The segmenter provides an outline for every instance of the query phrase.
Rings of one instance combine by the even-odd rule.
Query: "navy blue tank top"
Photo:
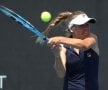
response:
[[[85,51],[80,51],[79,54],[76,53],[73,48],[70,48],[66,47],[67,50],[66,55],[66,73],[64,79],[64,81],[63,90],[99,90],[98,87],[98,69],[99,59],[99,55],[92,49],[91,48]]]

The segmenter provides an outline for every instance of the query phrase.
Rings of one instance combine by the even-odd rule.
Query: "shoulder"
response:
[[[90,35],[84,40],[90,40],[88,39],[96,41],[97,39],[97,35],[92,33],[90,33]]]
[[[96,35],[92,33],[89,35],[95,39],[95,44],[91,47],[99,56],[99,48],[98,43],[98,39],[97,35]]]
[[[89,49],[91,47],[93,46],[93,45],[97,43],[97,35],[96,35],[92,33],[90,33],[90,35],[83,40],[86,46],[87,44]]]

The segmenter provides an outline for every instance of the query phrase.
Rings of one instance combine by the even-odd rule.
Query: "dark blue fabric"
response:
[[[70,48],[66,47],[67,50],[66,55],[67,59],[66,57],[66,74],[64,78],[64,81],[63,90],[98,90],[98,70],[99,56],[91,49],[90,49],[86,51],[80,51],[79,54],[76,53],[73,48]]]

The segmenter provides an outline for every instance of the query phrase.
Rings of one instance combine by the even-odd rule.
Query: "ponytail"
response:
[[[47,36],[49,32],[54,26],[58,25],[61,21],[67,19],[70,15],[71,17],[72,13],[68,11],[63,12],[59,13],[57,17],[53,20],[52,20],[46,29],[43,33]]]

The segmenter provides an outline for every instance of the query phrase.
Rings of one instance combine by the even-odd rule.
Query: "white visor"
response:
[[[93,23],[97,22],[96,21],[96,19],[94,18],[90,18],[85,14],[81,14],[79,15],[75,18],[69,22],[68,27],[69,30],[73,25],[82,25],[88,22]]]

